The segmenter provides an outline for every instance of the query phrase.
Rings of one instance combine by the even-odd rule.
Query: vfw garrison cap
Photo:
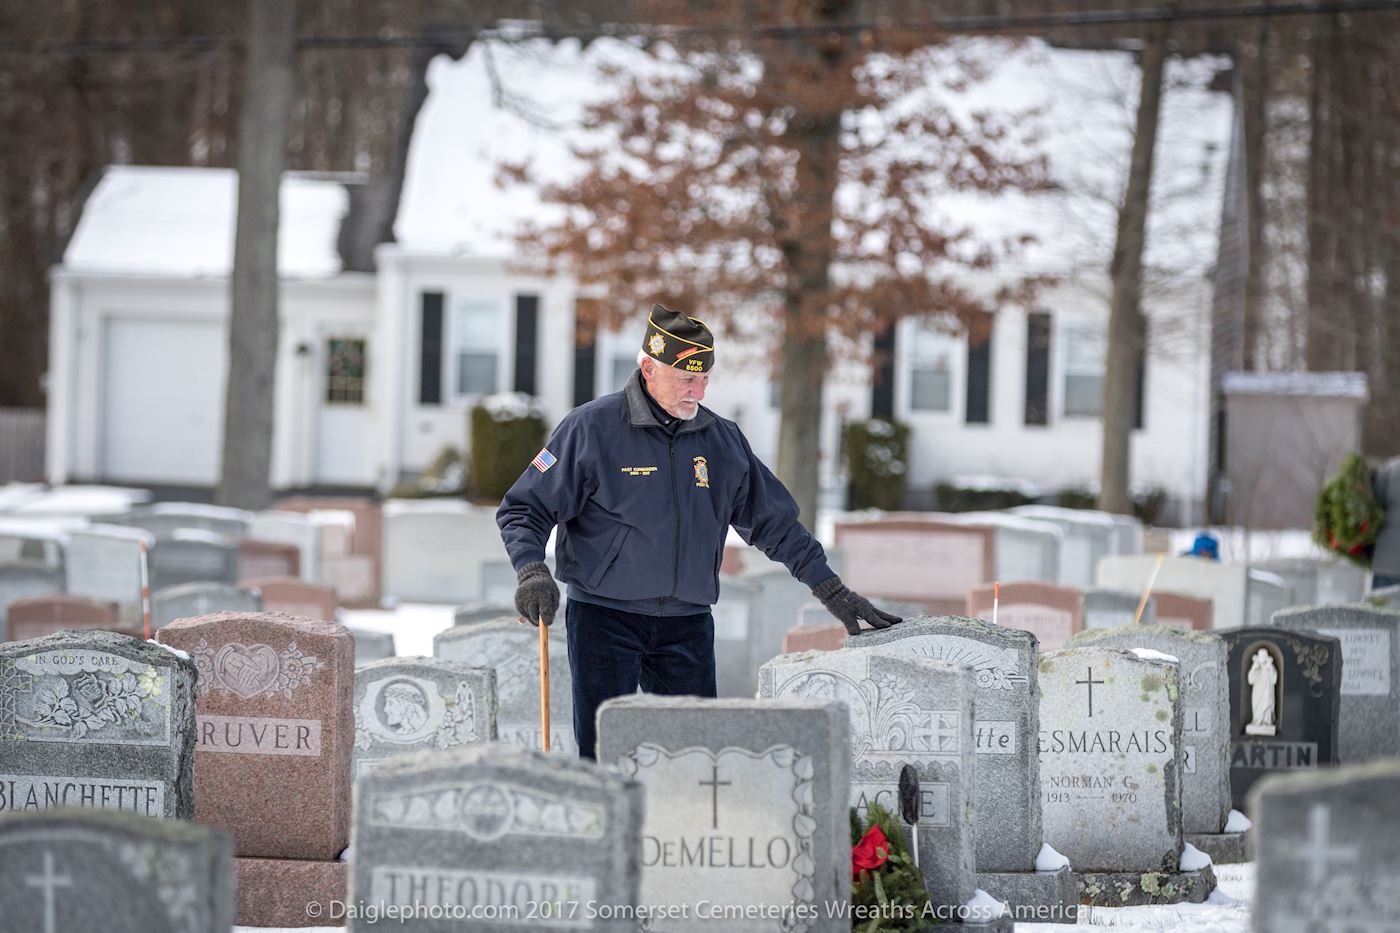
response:
[[[656,304],[649,314],[643,345],[644,352],[659,362],[676,369],[693,372],[709,372],[714,362],[713,335],[704,322]]]

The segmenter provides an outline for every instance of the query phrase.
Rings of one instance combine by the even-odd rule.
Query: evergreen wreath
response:
[[[1374,496],[1374,472],[1359,454],[1351,453],[1343,461],[1336,474],[1327,480],[1319,493],[1313,531],[1314,541],[1322,548],[1339,554],[1364,567],[1370,567],[1373,545],[1387,515]]]
[[[856,933],[885,933],[927,930],[935,927],[936,919],[920,868],[916,865],[905,841],[903,829],[896,817],[880,804],[870,803],[867,821],[862,821],[853,807],[849,813],[852,848],[852,930]]]

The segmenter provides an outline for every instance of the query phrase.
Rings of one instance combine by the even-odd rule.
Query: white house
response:
[[[484,394],[521,390],[539,397],[553,421],[579,402],[618,388],[633,366],[641,328],[602,335],[591,348],[574,346],[574,283],[520,274],[510,262],[513,224],[542,210],[528,198],[492,185],[496,159],[541,154],[550,172],[568,173],[560,138],[492,105],[479,46],[461,62],[438,59],[429,70],[432,92],[417,124],[393,242],[356,250],[371,217],[362,177],[288,174],[282,185],[282,313],[272,480],[276,488],[355,487],[385,491],[403,475],[423,470],[445,445],[465,446],[469,408]],[[948,212],[994,233],[1029,231],[1040,240],[1006,276],[1034,272],[1058,276],[1031,311],[999,312],[991,340],[977,347],[908,318],[896,330],[884,373],[847,362],[831,375],[823,427],[822,481],[834,499],[842,484],[835,453],[840,421],[884,413],[913,426],[912,488],[952,479],[1029,484],[1046,491],[1095,483],[1100,455],[1099,401],[1107,316],[1107,259],[1131,127],[1135,69],[1127,55],[1058,51],[1032,44],[1017,51],[970,105],[1045,106],[1047,152],[1061,191],[1046,195],[948,204]],[[220,451],[236,177],[228,170],[113,166],[98,181],[52,280],[48,461],[49,481],[208,486],[216,481]],[[1164,488],[1194,520],[1205,495],[1209,398],[1209,270],[1215,247],[1230,101],[1205,89],[1215,65],[1196,62],[1176,66],[1165,107],[1148,259],[1162,274],[1147,293],[1151,341],[1133,450],[1134,484]],[[721,346],[708,404],[740,422],[761,457],[776,459],[778,408],[765,363],[727,364]],[[527,68],[542,102],[573,113],[589,84],[579,80],[579,51],[496,50],[497,73]]]

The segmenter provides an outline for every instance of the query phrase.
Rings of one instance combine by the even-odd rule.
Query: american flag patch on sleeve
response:
[[[531,460],[531,465],[542,473],[546,471],[557,462],[557,458],[548,451],[547,448],[542,448],[540,452]]]

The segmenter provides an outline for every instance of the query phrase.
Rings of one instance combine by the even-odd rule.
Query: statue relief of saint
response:
[[[1278,681],[1278,674],[1272,655],[1265,649],[1261,648],[1255,654],[1246,680],[1251,686],[1251,696],[1252,718],[1250,723],[1245,726],[1245,733],[1251,735],[1277,735],[1276,685]]]

